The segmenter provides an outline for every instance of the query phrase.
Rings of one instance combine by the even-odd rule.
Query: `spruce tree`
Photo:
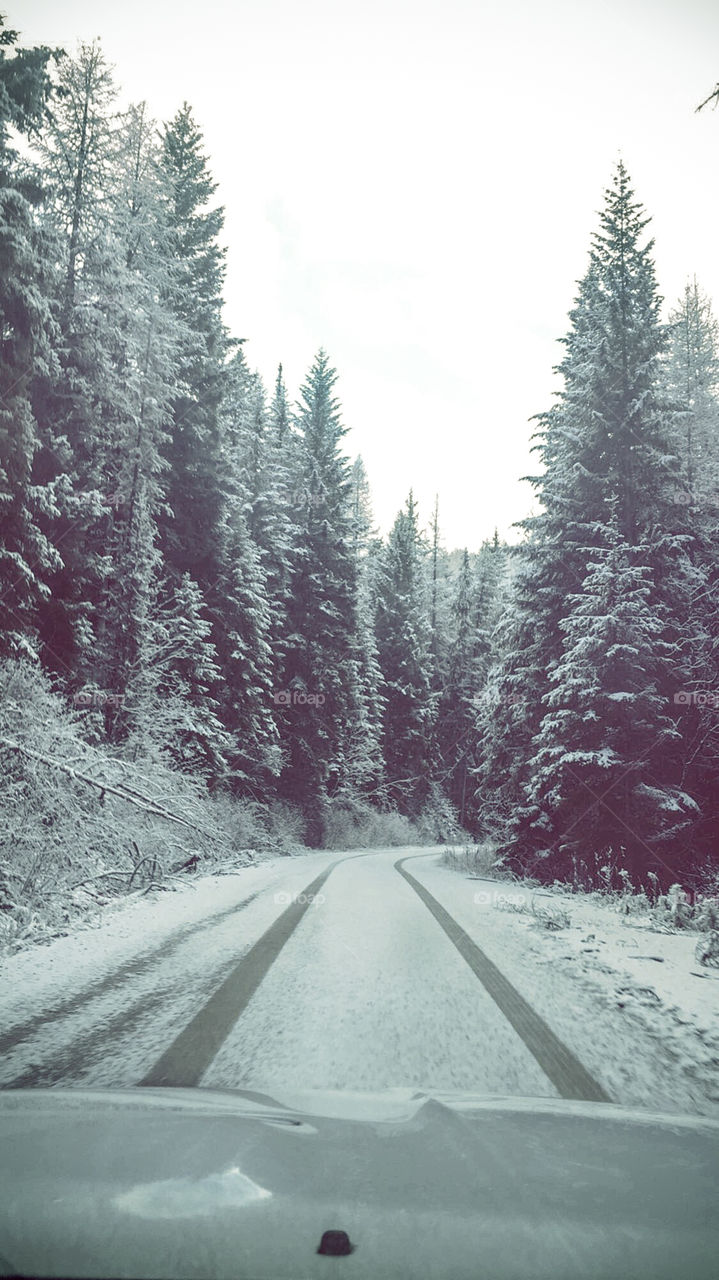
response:
[[[196,583],[186,574],[176,584],[174,579],[165,585],[153,614],[151,635],[143,659],[143,677],[151,675],[142,717],[138,718],[134,739],[144,754],[156,751],[178,769],[203,779],[211,787],[232,784],[228,774],[228,762],[233,756],[233,742],[220,721],[221,672],[211,637],[211,625],[204,616],[204,600]]]
[[[40,633],[44,663],[69,685],[95,680],[97,635],[107,574],[112,500],[117,491],[117,465],[126,444],[128,298],[124,288],[122,253],[114,233],[113,220],[118,176],[114,106],[116,87],[99,43],[81,44],[76,55],[60,61],[57,100],[39,146],[48,188],[43,221],[57,254],[52,302],[58,322],[53,366],[38,368],[33,393],[38,418],[43,424],[43,441],[35,462],[35,474],[53,487],[58,499],[43,526],[60,553],[61,561],[47,579],[51,597],[40,612]]]
[[[440,767],[449,796],[457,811],[461,824],[476,833],[480,816],[476,800],[477,776],[481,766],[481,729],[495,708],[486,704],[491,695],[488,684],[489,670],[496,657],[496,631],[500,616],[506,568],[506,549],[495,534],[494,539],[483,544],[477,556],[472,558],[465,549],[456,578],[449,618],[449,639],[445,677],[438,709],[436,734]]]
[[[166,497],[167,469],[164,457],[171,418],[175,363],[180,339],[179,328],[164,302],[168,286],[167,236],[157,172],[158,149],[155,124],[143,103],[129,107],[118,128],[117,149],[119,175],[113,203],[113,226],[118,257],[115,276],[122,301],[121,330],[124,344],[119,363],[125,391],[122,417],[118,424],[116,452],[111,460],[113,484],[107,519],[107,568],[99,610],[97,662],[104,687],[123,693],[123,713],[109,718],[106,727],[111,736],[122,738],[129,730],[144,700],[139,693],[150,677],[142,667],[148,643],[151,647],[152,614],[157,602],[162,566],[159,544],[159,521]]]
[[[682,733],[683,784],[697,800],[701,809],[685,839],[699,863],[718,857],[719,808],[716,779],[719,768],[719,725],[715,705],[715,674],[719,666],[719,330],[709,301],[694,279],[670,316],[670,343],[666,368],[667,390],[677,407],[675,445],[680,461],[676,484],[685,519],[685,542],[688,564],[682,597],[678,602],[677,638],[680,652],[675,674],[676,686],[683,699],[678,723]]]
[[[520,868],[533,857],[532,844],[539,830],[536,822],[525,823],[524,799],[532,791],[536,765],[536,739],[544,713],[548,670],[553,670],[562,657],[568,597],[582,590],[593,551],[602,545],[609,501],[615,503],[618,538],[631,547],[644,545],[655,595],[649,606],[662,611],[670,631],[686,570],[681,512],[675,498],[676,459],[671,442],[673,420],[662,391],[660,369],[667,336],[659,320],[660,304],[644,213],[634,197],[625,168],[620,162],[600,216],[600,228],[593,238],[588,271],[581,283],[560,368],[564,385],[552,410],[541,416],[537,449],[545,470],[533,480],[542,509],[522,524],[527,536],[515,582],[512,620],[504,642],[506,659],[495,681],[499,723],[486,737],[483,779],[495,811],[512,813],[502,851]],[[679,767],[675,751],[664,760],[661,783],[671,790]]]
[[[291,412],[283,372],[282,363],[278,368],[270,411],[270,423],[275,442],[279,449],[283,448],[291,433]]]
[[[33,476],[33,466],[40,447],[40,433],[32,405],[33,372],[52,361],[51,346],[52,322],[46,296],[49,248],[36,220],[43,193],[38,173],[20,158],[9,137],[12,128],[28,139],[37,136],[51,91],[49,67],[53,54],[48,48],[14,49],[18,35],[0,20],[0,318],[0,653],[36,659],[38,655],[38,611],[48,592],[45,577],[60,564],[60,555],[42,528],[42,516],[52,510],[56,499],[51,487]]]
[[[225,466],[225,510],[217,552],[219,568],[218,578],[208,591],[208,607],[225,690],[220,701],[222,720],[236,744],[231,763],[235,787],[258,797],[270,795],[281,764],[272,697],[278,678],[277,638],[280,634],[286,605],[288,522],[283,484],[276,465],[276,447],[267,419],[264,388],[258,375],[248,371],[241,346],[227,366],[225,395],[220,416]]]
[[[211,205],[217,188],[211,176],[200,131],[187,102],[162,130],[160,165],[171,268],[168,304],[183,334],[175,370],[176,390],[172,407],[172,424],[166,458],[168,466],[168,511],[161,528],[163,552],[167,564],[178,577],[188,572],[206,594],[221,568],[216,557],[225,508],[223,445],[219,418],[225,386],[225,363],[230,344],[222,318],[222,291],[225,269],[225,253],[219,242],[224,220],[223,208]]]
[[[432,687],[431,622],[431,601],[427,571],[427,545],[419,529],[416,504],[411,492],[404,508],[397,516],[382,556],[377,592],[377,617],[376,626],[379,664],[382,673],[384,705],[383,724],[383,747],[388,797],[402,812],[415,816],[421,813],[430,793],[430,769],[436,702]]]
[[[358,715],[353,728],[354,742],[350,744],[350,752],[358,765],[352,774],[351,785],[354,791],[378,793],[384,774],[384,764],[381,745],[384,704],[376,634],[376,557],[372,555],[373,519],[369,482],[362,458],[357,456],[352,465],[350,476],[351,547],[356,569],[357,597],[357,635],[356,648],[359,684]]]
[[[221,555],[222,568],[217,582],[216,605],[211,613],[214,624],[213,633],[221,679],[217,711],[232,744],[227,756],[233,790],[266,800],[272,793],[281,762],[278,731],[273,714],[272,696],[276,686],[271,639],[271,605],[260,551],[251,536],[242,506],[238,505],[228,512]]]
[[[676,425],[676,445],[681,464],[681,472],[677,479],[677,488],[685,487],[683,495],[688,505],[715,505],[719,487],[719,327],[714,317],[710,299],[699,289],[696,279],[687,284],[682,298],[669,316],[670,336],[666,373],[667,389],[679,408]]]
[[[340,449],[345,432],[335,391],[337,375],[324,351],[320,350],[302,387],[295,423],[301,439],[297,509],[298,534],[292,558],[287,634],[281,687],[276,694],[280,729],[286,761],[280,781],[282,795],[301,804],[306,817],[308,842],[319,846],[324,840],[328,799],[365,768],[362,757],[353,754],[364,706],[359,660],[357,566],[352,553],[352,525],[348,461]]]
[[[475,702],[477,694],[475,663],[476,634],[474,626],[473,577],[469,554],[465,548],[457,577],[451,609],[451,624],[446,673],[438,706],[435,736],[437,751],[437,761],[447,794],[457,810],[462,825],[465,821],[467,810],[468,777],[472,762],[477,709]]]
[[[562,656],[550,671],[545,713],[533,746],[533,772],[525,815],[540,841],[534,866],[544,878],[570,875],[575,884],[590,887],[601,881],[621,885],[620,872],[628,873],[634,885],[649,885],[648,872],[667,885],[677,876],[673,845],[698,806],[680,787],[663,784],[667,756],[674,756],[679,735],[665,691],[670,684],[674,646],[667,640],[667,621],[658,608],[651,566],[651,548],[627,544],[612,519],[604,531],[605,545],[593,552],[581,590],[567,598],[568,613],[561,626],[564,637]]]

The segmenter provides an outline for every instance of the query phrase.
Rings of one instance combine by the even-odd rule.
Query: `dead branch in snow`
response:
[[[714,107],[719,106],[719,83],[704,101],[695,108],[695,112],[699,112],[711,102],[714,101]]]
[[[4,737],[0,737],[0,744],[11,750],[16,751],[28,758],[36,760],[51,768],[60,770],[76,781],[82,782],[104,793],[111,794],[151,814],[161,817],[195,831],[211,839],[210,834],[187,819],[173,813],[148,797],[143,796],[122,784],[115,786],[105,781],[98,781],[66,764]]]

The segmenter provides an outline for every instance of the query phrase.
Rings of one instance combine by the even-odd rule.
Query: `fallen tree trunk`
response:
[[[146,812],[183,826],[211,839],[210,834],[186,819],[173,813],[150,799],[123,787],[123,783],[118,787],[103,781],[96,780],[66,764],[4,737],[0,737],[0,745],[63,772],[75,780],[86,784],[102,792],[114,795]]]

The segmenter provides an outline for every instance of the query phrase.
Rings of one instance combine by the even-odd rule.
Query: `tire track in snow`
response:
[[[154,967],[158,961],[167,959],[180,949],[193,935],[215,927],[234,914],[243,910],[254,901],[262,890],[257,890],[245,898],[200,920],[181,927],[162,943],[123,963],[104,977],[92,983],[74,995],[45,1010],[22,1023],[16,1023],[0,1035],[0,1053],[5,1053],[52,1023],[77,1012],[90,1002],[109,993],[127,980],[142,976]]]
[[[105,1049],[108,1039],[115,1035],[126,1035],[148,1018],[161,1013],[167,1002],[167,990],[145,997],[129,1008],[124,1008],[112,1016],[104,1019],[100,1026],[75,1038],[63,1048],[53,1050],[52,1058],[30,1063],[22,1072],[1,1087],[13,1089],[35,1087],[48,1087],[60,1084],[77,1083],[77,1077],[93,1065],[94,1054]]]
[[[561,1096],[568,1099],[611,1102],[610,1097],[575,1056],[525,1000],[511,983],[429,891],[402,866],[408,858],[402,858],[394,864],[395,868],[414,890],[505,1016]]]
[[[254,944],[160,1058],[151,1070],[138,1084],[145,1086],[170,1086],[189,1087],[197,1085],[287,941],[312,903],[314,897],[338,863],[334,862],[316,877]]]

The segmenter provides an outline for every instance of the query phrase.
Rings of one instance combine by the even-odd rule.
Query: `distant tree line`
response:
[[[3,22],[0,32],[0,654],[44,668],[93,742],[129,760],[161,759],[219,792],[300,806],[308,844],[323,845],[329,807],[360,800],[416,818],[433,815],[437,834],[459,828],[497,840],[505,862],[517,872],[586,883],[626,870],[636,883],[698,874],[717,858],[719,736],[718,341],[710,304],[694,281],[664,326],[646,226],[623,166],[618,165],[564,341],[563,390],[538,423],[537,514],[523,522],[523,541],[511,550],[494,535],[475,554],[443,548],[438,512],[424,529],[412,493],[384,540],[373,529],[368,482],[361,460],[346,457],[336,372],[321,349],[293,402],[280,369],[269,391],[223,323],[223,217],[198,126],[187,103],[160,128],[141,104],[119,111],[115,84],[99,44],[81,45],[74,57],[46,48],[23,49]]]

